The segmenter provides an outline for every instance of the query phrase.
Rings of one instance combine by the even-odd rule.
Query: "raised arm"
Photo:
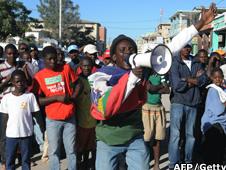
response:
[[[213,21],[213,20],[217,14],[217,9],[215,4],[213,2],[208,9],[204,9],[204,7],[201,12],[201,17],[198,22],[191,26],[182,30],[179,34],[174,37],[171,42],[167,45],[170,49],[174,56],[175,55],[192,39],[193,35],[194,36],[206,25]]]

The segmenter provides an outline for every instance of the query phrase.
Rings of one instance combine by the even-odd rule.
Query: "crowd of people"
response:
[[[51,46],[47,46],[40,52],[34,44],[19,43],[18,50],[14,44],[7,44],[4,49],[0,47],[0,54],[5,56],[0,65],[0,111],[1,115],[0,152],[2,169],[15,170],[15,159],[18,158],[23,170],[31,169],[31,156],[34,152],[34,146],[31,141],[35,140],[42,155],[42,160],[49,162],[49,169],[54,170],[60,169],[60,160],[64,154],[67,156],[69,170],[80,169],[115,170],[121,167],[125,169],[142,170],[150,170],[150,154],[152,149],[155,163],[154,170],[160,170],[159,164],[161,143],[166,137],[166,113],[161,101],[161,94],[170,94],[170,134],[168,148],[170,165],[168,169],[173,169],[178,163],[187,163],[226,164],[226,114],[225,110],[226,100],[224,73],[226,73],[225,51],[219,50],[210,54],[202,48],[195,56],[191,55],[192,48],[188,43],[204,26],[212,21],[216,15],[216,6],[212,4],[208,10],[203,10],[199,21],[181,32],[167,45],[173,54],[172,67],[167,75],[157,75],[153,70],[148,69],[149,74],[147,80],[144,79],[144,73],[147,69],[130,65],[127,61],[130,54],[137,53],[137,46],[133,39],[124,35],[120,35],[113,40],[110,49],[106,50],[102,56],[98,56],[98,51],[95,45],[89,44],[79,48],[74,42],[67,47],[67,54],[70,59],[69,63],[65,59],[65,52],[59,48]]]

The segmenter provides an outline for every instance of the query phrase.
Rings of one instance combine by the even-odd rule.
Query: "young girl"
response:
[[[20,70],[15,70],[11,76],[11,80],[13,87],[16,89],[10,93],[6,94],[3,98],[1,102],[0,108],[0,112],[3,113],[8,114],[8,118],[6,130],[6,169],[15,169],[15,161],[18,145],[21,153],[22,163],[22,170],[30,170],[30,145],[31,137],[33,134],[33,127],[32,114],[39,111],[39,107],[36,100],[35,96],[31,93],[26,93],[26,77],[24,72]]]
[[[223,73],[221,69],[220,68],[216,68],[214,69],[213,69],[210,76],[213,83],[214,84],[212,84],[206,87],[209,88],[206,101],[205,107],[205,111],[202,118],[201,123],[201,129],[204,135],[203,150],[203,154],[205,163],[210,164],[223,164],[224,158],[224,154],[226,147],[226,114],[225,110],[226,100],[226,89],[223,90],[222,86],[223,84]]]

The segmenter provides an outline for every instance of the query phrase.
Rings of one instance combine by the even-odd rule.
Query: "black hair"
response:
[[[215,68],[212,70],[210,75],[213,76],[215,74],[213,73],[219,72],[222,76],[223,78],[224,76],[223,72],[221,68]]]
[[[0,53],[3,53],[4,50],[2,46],[0,46]]]
[[[26,80],[26,76],[24,72],[24,71],[17,69],[16,70],[12,72],[11,76],[11,80],[12,80],[16,77],[14,76],[20,76]]]
[[[51,54],[55,54],[53,55],[57,56],[57,52],[55,47],[51,46],[47,46],[43,49],[42,54],[45,59],[47,56],[47,55]]]
[[[19,45],[19,47],[23,45],[28,47],[28,44],[24,43],[25,42],[20,42]]]
[[[5,47],[5,51],[9,49],[14,49],[12,50],[17,51],[17,49],[15,45],[11,44],[7,44]]]
[[[126,36],[122,34],[120,35],[114,39],[111,45],[110,50],[110,56],[114,56],[112,55],[116,53],[115,52],[117,44],[123,40],[126,40],[130,42],[133,47],[135,51],[136,54],[137,52],[137,46],[134,40],[129,37]]]
[[[192,49],[192,46],[190,44],[186,44],[183,48],[188,48]]]
[[[208,56],[208,54],[207,50],[203,49],[200,49],[197,54],[198,58],[200,54],[203,53],[207,56]]]
[[[82,62],[86,60],[87,62],[88,60],[93,67],[93,62],[91,58],[86,56],[82,58],[80,62],[81,65],[82,63]]]

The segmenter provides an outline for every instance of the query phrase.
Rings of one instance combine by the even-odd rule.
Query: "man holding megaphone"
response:
[[[97,146],[96,169],[99,170],[113,170],[118,168],[118,158],[122,153],[127,158],[125,159],[129,169],[140,170],[149,170],[149,151],[146,147],[143,138],[143,127],[141,109],[146,100],[146,88],[144,83],[142,83],[144,67],[152,68],[161,74],[166,73],[169,69],[167,61],[172,52],[174,54],[180,51],[203,26],[211,22],[216,15],[216,8],[213,3],[208,10],[203,10],[200,20],[195,24],[190,27],[185,29],[174,38],[171,43],[166,46],[157,47],[148,55],[136,55],[137,51],[137,45],[132,39],[124,35],[120,35],[113,40],[110,51],[111,57],[115,64],[115,66],[111,66],[103,67],[89,77],[92,101],[91,112],[92,116],[99,121],[96,128]],[[162,68],[155,69],[160,64]]]

